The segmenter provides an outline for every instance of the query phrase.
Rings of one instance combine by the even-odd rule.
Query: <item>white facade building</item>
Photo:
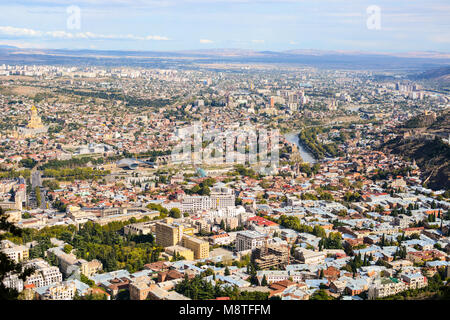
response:
[[[230,207],[234,207],[235,205],[235,196],[232,189],[226,187],[222,184],[216,184],[211,190],[211,196],[210,194],[211,204],[211,208],[216,209],[220,209]]]
[[[27,284],[34,284],[37,288],[45,286],[50,286],[56,284],[62,283],[62,274],[59,270],[59,268],[55,266],[51,266],[45,261],[41,259],[34,259],[26,264],[25,267],[33,267],[35,270],[34,274],[28,277],[26,281]]]
[[[209,210],[211,207],[211,201],[209,196],[188,196],[184,198],[183,197],[182,206],[182,211],[185,212],[189,212],[193,213],[205,210]]]
[[[248,231],[241,231],[237,233],[236,238],[236,251],[241,251],[252,250],[256,248],[262,247],[265,243],[266,239],[266,235],[260,233],[255,231],[250,231],[246,230]]]

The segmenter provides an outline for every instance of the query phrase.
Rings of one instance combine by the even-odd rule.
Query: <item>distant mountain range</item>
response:
[[[414,76],[413,79],[418,80],[426,80],[437,81],[441,83],[450,84],[450,66],[445,66],[447,67],[443,67],[426,71],[421,73]]]
[[[184,65],[227,64],[237,63],[244,64],[277,64],[301,66],[308,66],[331,69],[392,70],[401,70],[411,72],[418,72],[450,66],[450,54],[435,52],[416,52],[394,53],[347,51],[295,50],[281,52],[269,51],[258,51],[238,49],[220,49],[198,50],[165,52],[161,51],[130,51],[108,50],[76,50],[54,49],[26,49],[7,46],[0,46],[0,63],[11,64],[40,64],[81,65],[130,66],[167,67]]]

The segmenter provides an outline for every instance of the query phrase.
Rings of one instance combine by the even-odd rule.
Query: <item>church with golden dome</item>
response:
[[[42,121],[37,112],[37,108],[33,105],[31,109],[31,117],[29,122],[27,126],[27,128],[34,129],[41,129],[45,127],[42,123]]]
[[[39,134],[46,133],[48,129],[42,122],[41,118],[38,114],[38,112],[37,108],[33,105],[31,108],[31,116],[29,121],[26,127],[20,127],[18,130],[19,135],[23,137],[33,137]]]

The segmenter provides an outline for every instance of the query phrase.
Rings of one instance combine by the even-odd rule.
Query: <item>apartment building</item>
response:
[[[35,284],[36,288],[58,284],[62,282],[62,274],[59,270],[59,268],[55,266],[51,266],[45,261],[41,259],[34,259],[27,263],[24,267],[32,267],[36,270],[32,275],[27,278],[26,284]]]
[[[14,274],[12,274],[4,278],[3,283],[6,288],[9,288],[17,290],[18,292],[22,292],[24,287],[23,284],[24,284],[22,279],[19,278],[18,275]]]
[[[22,245],[17,245],[12,242],[8,240],[2,240],[1,243],[1,251],[10,259],[16,262],[17,263],[24,260],[29,258],[29,249],[26,247]]]
[[[258,268],[262,270],[264,269],[268,269],[272,267],[280,267],[288,264],[289,258],[289,251],[287,247],[274,245],[270,245],[268,246],[264,246],[260,248],[256,248],[254,252],[254,262]]]
[[[405,274],[402,274],[401,278],[407,285],[409,290],[410,289],[415,289],[422,288],[426,286],[427,286],[427,278],[424,276],[419,272],[415,273]]]
[[[147,278],[139,278],[131,282],[129,287],[130,295],[130,300],[190,300],[190,299],[174,291],[169,291],[163,287],[158,284],[154,284],[154,282]]]
[[[373,285],[369,286],[368,293],[368,299],[375,299],[384,297],[396,294],[405,290],[406,290],[406,286],[404,282],[389,278],[382,278]]]
[[[221,233],[223,234],[214,235],[210,237],[209,238],[210,243],[213,245],[227,245],[231,243],[232,241],[232,239],[228,233]]]
[[[83,259],[79,259],[78,262],[80,266],[80,270],[82,274],[88,277],[89,277],[94,274],[101,270],[102,270],[103,266],[101,262],[100,261],[95,259],[90,261],[87,261]]]
[[[194,260],[194,253],[193,251],[189,249],[178,245],[173,245],[175,246],[166,247],[165,249],[165,253],[166,253],[170,256],[174,256],[177,254],[178,254],[183,257],[185,258],[183,259],[190,261]]]
[[[53,255],[57,259],[59,267],[62,273],[67,276],[72,272],[74,267],[78,260],[74,254],[64,252],[61,248],[57,247],[53,248],[51,248],[47,251],[49,255]]]
[[[76,291],[76,286],[74,282],[68,282],[64,283],[51,286],[39,297],[43,300],[71,300],[75,297]]]
[[[264,271],[257,271],[257,278],[259,283],[261,284],[264,277],[265,276],[268,284],[275,282],[283,281],[292,279],[293,282],[301,282],[303,278],[302,274],[301,273],[297,271],[275,270],[268,270]]]
[[[186,212],[193,213],[205,210],[209,210],[211,207],[211,200],[209,196],[188,196],[183,198],[182,203],[182,213]]]
[[[147,277],[143,278],[139,278],[134,280],[130,283],[129,288],[130,296],[130,300],[146,300],[148,296],[148,294],[152,288],[149,284],[154,283]]]
[[[204,259],[209,257],[209,243],[200,239],[190,236],[184,235],[182,239],[182,246],[191,250],[194,252],[194,259]]]
[[[252,250],[256,248],[262,247],[265,243],[266,241],[266,235],[263,234],[256,231],[251,231],[245,230],[247,231],[241,231],[237,233],[236,238],[236,251],[240,252],[241,251]]]
[[[310,250],[300,247],[299,247],[295,249],[295,253],[294,254],[296,259],[298,259],[301,263],[308,264],[317,264],[325,262],[326,254],[325,252],[318,252]]]
[[[235,205],[235,196],[232,189],[226,187],[222,184],[218,184],[211,188],[210,198],[211,202],[211,208],[216,209],[221,209],[229,207],[234,207]]]
[[[156,243],[164,247],[168,247],[173,246],[179,244],[183,235],[183,225],[172,225],[169,223],[173,220],[165,219],[166,222],[160,222],[156,223],[155,235],[156,237]]]

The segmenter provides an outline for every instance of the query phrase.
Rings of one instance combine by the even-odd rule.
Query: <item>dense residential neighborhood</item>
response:
[[[450,188],[448,180],[449,142],[448,120],[449,95],[434,92],[430,84],[407,81],[373,80],[369,71],[328,71],[299,68],[267,69],[256,66],[244,71],[222,73],[204,70],[4,65],[0,67],[0,178],[0,205],[3,217],[22,231],[20,236],[12,232],[2,233],[1,253],[33,272],[23,280],[17,272],[11,272],[1,281],[6,288],[17,290],[20,299],[31,300],[201,300],[205,299],[298,300],[427,299],[448,296],[450,240]],[[396,148],[403,142],[434,145],[433,153],[411,157]]]

